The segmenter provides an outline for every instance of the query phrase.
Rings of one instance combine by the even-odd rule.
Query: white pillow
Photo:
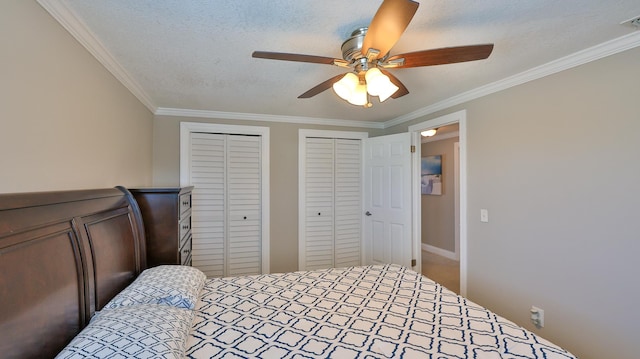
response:
[[[154,304],[127,306],[111,310],[102,311],[91,320],[90,324],[79,333],[56,357],[56,359],[87,358],[184,358],[187,340],[189,335],[195,311]]]
[[[198,299],[198,296],[204,284],[206,277],[200,270],[189,266],[169,265],[164,265],[144,270],[137,279],[105,305],[104,309],[112,309],[124,306],[140,304],[163,304],[179,308],[194,309]]]

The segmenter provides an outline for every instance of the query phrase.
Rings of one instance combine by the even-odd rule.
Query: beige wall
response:
[[[442,195],[421,195],[421,205],[422,226],[421,242],[453,253],[455,252],[455,201],[454,174],[454,143],[459,141],[457,137],[430,142],[422,143],[421,147],[422,157],[436,155],[442,155],[442,178],[443,182],[442,191]]]
[[[152,114],[35,1],[15,0],[2,0],[0,6],[0,119],[0,192],[13,192],[112,187],[116,185],[135,186],[151,184],[151,154]]]
[[[473,300],[565,347],[583,359],[615,358],[620,359],[637,358],[640,348],[638,333],[640,288],[638,284],[638,257],[640,253],[640,221],[638,216],[640,200],[640,116],[638,110],[638,80],[640,76],[640,47],[470,102],[411,122],[416,123],[463,109],[467,109],[468,203],[468,297]],[[529,309],[532,304],[545,309],[545,327],[539,331],[529,324]],[[489,209],[490,223],[479,222],[479,208]],[[409,123],[393,128],[388,132],[405,132]]]
[[[179,145],[180,139],[180,122],[202,122],[243,125],[261,126],[270,127],[270,200],[271,204],[270,213],[271,218],[270,249],[270,264],[272,272],[294,271],[298,269],[298,132],[300,128],[347,131],[369,132],[370,136],[376,136],[380,134],[380,130],[324,126],[301,125],[297,124],[251,121],[215,120],[165,116],[157,116],[154,122],[153,159],[153,183],[157,186],[170,186],[179,185],[180,151]]]

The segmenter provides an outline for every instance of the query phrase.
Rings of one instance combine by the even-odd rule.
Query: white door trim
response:
[[[466,109],[456,112],[410,126],[408,129],[412,134],[413,143],[416,147],[416,152],[421,154],[420,139],[420,131],[425,129],[438,127],[455,123],[459,123],[459,175],[460,197],[459,201],[460,227],[460,294],[465,296],[467,289],[467,244],[467,138],[467,128]],[[420,196],[413,196],[414,250],[420,250],[421,246],[421,215]],[[420,193],[420,176],[417,175],[420,171],[420,156],[415,156],[413,164],[413,173],[416,175],[412,176],[413,186],[415,193]]]
[[[270,155],[269,150],[270,146],[269,127],[232,125],[195,122],[180,122],[180,186],[189,186],[189,165],[190,133],[195,132],[214,133],[244,135],[257,135],[261,136],[262,155],[261,162],[261,213],[262,267],[262,273],[270,273],[270,204],[269,200],[270,196],[270,161],[269,163]]]
[[[369,137],[368,132],[337,131],[325,130],[299,129],[298,144],[298,212],[298,270],[303,270],[306,264],[305,261],[306,239],[305,235],[306,231],[306,214],[305,210],[306,206],[306,177],[304,169],[306,168],[306,138],[310,137],[314,137],[318,138],[364,139]],[[363,158],[364,152],[364,146],[361,146],[361,158]],[[363,235],[361,241],[361,248],[364,248]],[[363,165],[364,161],[361,161],[361,173],[363,173]],[[361,260],[364,264],[364,258],[361,254]],[[361,203],[361,208],[365,204]]]
[[[460,259],[460,191],[460,143],[455,141],[454,146],[454,213],[454,228],[455,244],[454,248],[455,260],[459,261]]]

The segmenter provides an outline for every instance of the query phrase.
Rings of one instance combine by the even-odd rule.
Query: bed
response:
[[[198,269],[182,266],[160,266],[148,269],[144,260],[144,230],[137,205],[125,188],[0,196],[0,353],[9,358],[153,358],[400,358],[575,358],[572,354],[409,269],[394,264],[224,278],[206,278]]]

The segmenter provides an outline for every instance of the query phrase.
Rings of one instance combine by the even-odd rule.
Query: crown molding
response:
[[[577,52],[567,56],[495,82],[474,89],[449,98],[431,105],[401,116],[383,123],[384,129],[410,121],[451,107],[460,104],[522,84],[535,80],[581,65],[612,55],[640,46],[640,31],[636,31],[623,36]]]
[[[40,5],[56,20],[118,80],[144,105],[153,113],[156,109],[156,107],[151,99],[143,89],[121,65],[117,61],[86,25],[74,12],[61,1],[49,0],[36,0]]]
[[[379,129],[383,129],[384,124],[381,122],[375,122],[348,120],[290,116],[231,112],[169,108],[157,108],[154,114],[160,116],[175,116],[220,119],[271,122],[277,122],[307,124],[334,126]]]

